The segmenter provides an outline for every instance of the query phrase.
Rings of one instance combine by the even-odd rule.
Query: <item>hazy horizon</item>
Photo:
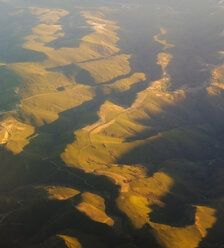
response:
[[[221,248],[224,244],[223,232],[224,210],[224,48],[224,1],[216,0],[123,0],[63,0],[0,0],[0,215],[0,247],[5,248],[157,248]]]

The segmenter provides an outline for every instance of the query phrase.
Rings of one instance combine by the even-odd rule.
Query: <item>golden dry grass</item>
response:
[[[105,212],[105,206],[104,199],[100,196],[99,195],[87,192],[84,192],[82,195],[82,200],[76,207],[78,210],[86,214],[88,217],[97,222],[104,223],[110,226],[114,226],[114,222],[112,218],[108,216]]]
[[[62,186],[46,186],[42,188],[49,194],[49,198],[52,199],[62,200],[66,200],[75,196],[79,194],[81,192],[77,190],[76,189]]]
[[[157,64],[160,65],[164,74],[166,73],[166,69],[173,57],[173,55],[169,53],[167,53],[161,52],[163,53],[159,53],[157,56]]]
[[[90,126],[85,127],[84,129],[76,132],[76,141],[72,144],[68,145],[62,157],[66,164],[77,167],[87,172],[91,172],[98,175],[104,175],[111,179],[116,184],[120,186],[120,194],[117,200],[118,207],[128,216],[133,224],[136,228],[140,228],[145,224],[150,222],[148,215],[151,211],[150,204],[163,205],[161,198],[170,191],[174,180],[163,172],[159,172],[148,178],[143,168],[134,165],[130,166],[123,165],[118,166],[115,164],[118,158],[127,153],[136,147],[140,146],[148,142],[152,142],[158,138],[157,136],[141,141],[126,142],[119,136],[123,135],[130,136],[147,129],[144,125],[137,124],[135,118],[149,119],[151,117],[143,111],[154,114],[163,112],[163,108],[176,103],[185,97],[184,92],[180,91],[169,93],[163,90],[169,79],[165,74],[162,79],[153,83],[144,91],[138,94],[136,100],[130,107],[126,109],[106,101],[101,107],[98,113],[99,117],[99,121]],[[169,62],[171,57],[165,53],[158,56],[160,66],[165,69]],[[114,83],[112,87],[116,87],[120,90],[127,89],[129,83],[125,79]],[[140,76],[140,80],[144,79],[144,75],[140,74],[134,76]],[[134,82],[136,78],[133,77],[130,83]]]
[[[137,124],[135,119],[150,119],[150,115],[161,114],[167,106],[171,106],[175,105],[186,98],[185,92],[181,89],[170,93],[165,90],[170,78],[164,73],[162,79],[151,83],[151,84],[146,90],[138,94],[137,98],[130,108],[125,109],[107,102],[102,106],[99,112],[99,121],[93,125],[76,132],[76,141],[72,144],[67,146],[66,150],[62,155],[63,160],[70,166],[77,166],[85,171],[100,175],[104,175],[111,179],[114,183],[120,186],[120,194],[117,200],[117,205],[129,218],[135,228],[140,228],[147,223],[150,224],[157,239],[165,248],[196,248],[201,240],[206,234],[206,230],[211,227],[215,223],[214,210],[210,210],[197,208],[196,219],[196,223],[192,225],[184,227],[175,227],[168,225],[150,222],[149,213],[151,212],[150,205],[164,206],[163,197],[169,193],[174,184],[174,179],[161,170],[150,177],[147,176],[144,169],[135,165],[129,166],[114,164],[119,157],[137,147],[142,145],[146,142],[152,143],[158,139],[163,138],[181,136],[175,133],[176,131],[169,133],[160,133],[143,141],[135,141],[126,143],[124,139],[120,138],[120,133],[128,132],[127,136],[133,135],[137,132],[143,131],[145,127]],[[158,63],[163,68],[164,72],[172,57],[170,54],[162,53],[158,55]],[[194,145],[184,136],[184,142],[190,146]],[[121,128],[122,124],[125,128]],[[205,223],[202,219],[206,219]]]
[[[68,15],[69,13],[69,12],[63,9],[53,9],[41,8],[33,6],[29,8],[32,14],[38,17],[38,19],[42,22],[49,24],[54,24],[58,22],[62,17]]]
[[[60,32],[62,28],[61,25],[56,25],[60,18],[68,13],[61,10],[55,9],[38,9],[32,10],[31,8],[31,12],[39,17],[41,24],[40,24],[32,29],[33,33],[25,38],[27,40],[23,46],[23,47],[28,49],[45,53],[47,59],[43,63],[44,66],[49,68],[51,67],[64,66],[73,63],[83,62],[88,60],[97,59],[110,56],[120,51],[117,47],[117,43],[118,39],[117,33],[115,32],[118,28],[114,22],[104,19],[102,15],[99,12],[93,13],[85,11],[84,10],[83,15],[86,19],[87,24],[92,28],[93,32],[87,35],[82,38],[79,47],[75,48],[69,48],[63,47],[57,50],[52,48],[53,47],[46,46],[46,43],[57,39],[65,35],[61,32]]]
[[[20,113],[29,124],[30,120],[38,126],[55,121],[58,117],[59,113],[79,105],[86,101],[91,100],[95,95],[93,88],[86,86],[74,86],[75,81],[67,78],[64,74],[60,72],[51,71],[47,70],[52,67],[63,66],[73,63],[88,61],[89,60],[103,58],[100,60],[86,62],[78,65],[82,68],[86,68],[97,82],[107,81],[119,76],[129,73],[130,69],[129,62],[129,55],[119,55],[111,56],[118,52],[117,44],[118,38],[116,31],[118,28],[114,22],[105,19],[101,12],[89,12],[85,11],[82,13],[85,18],[88,25],[92,28],[93,32],[83,37],[79,47],[73,48],[66,48],[54,49],[46,44],[63,36],[61,25],[57,24],[60,18],[68,14],[68,12],[58,9],[45,9],[32,7],[30,9],[31,13],[39,18],[40,23],[32,29],[32,34],[24,38],[26,41],[23,45],[24,48],[36,51],[43,52],[47,57],[43,62],[31,63],[14,63],[7,66],[17,73],[23,80],[23,86],[16,91],[21,98]],[[64,87],[64,91],[57,91],[57,89]]]
[[[131,87],[133,85],[146,80],[146,77],[144,73],[135,73],[130,76],[130,77],[119,80],[113,83],[103,87],[103,92],[104,90],[105,94],[110,94],[112,90],[113,91],[118,92],[123,92],[128,91]]]
[[[50,123],[58,119],[58,114],[64,111],[78,106],[82,104],[83,102],[91,100],[95,95],[94,91],[88,86],[80,85],[75,85],[77,86],[67,88],[63,91],[58,91],[54,92],[44,93],[27,98],[24,99],[20,105],[20,110],[22,114],[23,112],[24,118],[28,120],[32,118],[36,125],[40,126],[46,123]]]
[[[197,207],[196,217],[196,221],[194,225],[192,225],[184,227],[174,227],[166,225],[158,224],[150,222],[150,224],[152,227],[154,231],[156,237],[163,247],[170,248],[197,248],[199,243],[207,234],[207,229],[211,228],[217,219],[214,216],[215,210],[211,208],[200,206]]]
[[[163,36],[167,34],[167,30],[164,28],[160,28],[160,33],[154,36],[154,40],[162,45],[163,45],[163,50],[170,49],[168,48],[173,48],[174,46],[173,44],[169,43],[164,39],[161,39],[161,36]]]
[[[107,82],[117,77],[127,75],[131,70],[129,63],[130,55],[125,54],[121,54],[121,55],[110,56],[110,57],[100,60],[89,62],[79,64],[79,66],[83,69],[87,70],[95,80],[96,83],[102,83]]]
[[[71,236],[65,235],[57,235],[57,237],[61,238],[65,243],[67,247],[68,248],[82,248],[82,246],[80,242],[79,242],[77,238]]]
[[[195,224],[200,233],[202,238],[206,237],[208,229],[212,227],[216,221],[216,217],[215,216],[216,210],[212,208],[205,206],[196,206],[197,209],[195,217]]]
[[[184,91],[167,92],[166,87],[170,80],[166,70],[172,58],[172,54],[163,52],[157,55],[157,64],[161,66],[163,73],[162,78],[151,83],[147,89],[138,94],[136,99],[130,108],[126,109],[108,102],[102,105],[99,111],[99,121],[93,124],[75,132],[76,140],[71,144],[67,146],[61,157],[66,164],[98,175],[105,175],[121,188],[117,201],[117,205],[129,218],[135,228],[142,228],[146,223],[150,224],[158,241],[166,248],[196,248],[198,244],[207,234],[207,230],[213,226],[216,220],[214,216],[215,210],[207,207],[197,206],[195,224],[183,227],[176,227],[152,222],[149,218],[150,205],[156,205],[163,206],[163,196],[169,194],[175,180],[163,171],[159,171],[151,176],[147,176],[146,170],[138,165],[120,165],[116,164],[119,158],[137,148],[146,144],[150,144],[161,139],[173,139],[178,135],[187,144],[193,147],[193,143],[186,136],[182,136],[176,131],[159,133],[147,139],[127,142],[126,138],[150,129],[150,127],[140,124],[139,120],[149,121],[153,115],[162,114],[165,108],[173,106],[186,97]],[[104,83],[125,75],[129,74],[131,70],[129,62],[130,54],[117,54],[119,50],[117,43],[119,39],[116,31],[118,27],[115,22],[106,20],[100,12],[82,12],[87,24],[92,27],[92,32],[82,38],[79,47],[73,48],[63,48],[55,49],[46,44],[64,36],[62,28],[58,23],[61,18],[69,13],[59,9],[54,10],[37,8],[31,8],[31,13],[39,18],[40,24],[32,29],[32,34],[25,38],[24,48],[45,53],[46,57],[44,61],[36,63],[16,63],[8,66],[23,78],[24,84],[17,93],[21,96],[20,112],[26,121],[35,120],[35,125],[40,126],[54,121],[58,118],[58,114],[68,109],[78,106],[84,102],[93,99],[95,95],[93,87],[81,85],[77,85],[75,81],[67,78],[63,73],[48,70],[55,67],[75,64],[89,72],[97,84]],[[28,138],[34,131],[34,127],[15,121],[3,125],[0,134],[2,143],[6,143],[6,148],[16,153],[21,152],[24,146],[29,142]],[[104,223],[110,226],[114,224],[114,220],[105,213],[106,208],[104,200],[101,196],[92,193],[86,192],[81,195],[81,202],[75,207],[96,222]],[[109,95],[112,91],[121,92],[129,90],[132,85],[145,80],[146,76],[142,73],[134,73],[133,75],[102,87],[105,93]],[[59,186],[49,186],[44,188],[48,192],[50,199],[66,200],[80,193],[75,189]],[[213,76],[212,90],[219,88],[223,89],[223,85],[220,80],[223,76],[223,67],[213,71]],[[68,235],[59,235],[69,248],[82,247],[77,239]],[[166,34],[167,30],[161,29],[159,34],[154,37],[155,41],[163,45],[163,51],[174,46],[159,37]],[[57,87],[64,87],[64,91],[58,91]]]
[[[224,89],[224,85],[223,81],[224,77],[224,65],[220,65],[222,66],[218,66],[212,70],[211,75],[210,84],[207,88],[207,91],[209,95],[217,96],[222,94]]]
[[[147,202],[146,198],[138,194],[136,194],[132,192],[127,192],[129,193],[122,193],[117,200],[117,205],[130,219],[132,223],[135,228],[140,228],[144,226],[149,221],[148,216],[151,210],[150,209],[148,206],[148,202]]]
[[[31,126],[18,121],[15,119],[10,117],[6,119],[0,123],[0,144],[5,144],[6,148],[15,154],[16,154],[20,153],[23,149],[29,142],[29,141],[28,137],[34,133],[34,128]]]

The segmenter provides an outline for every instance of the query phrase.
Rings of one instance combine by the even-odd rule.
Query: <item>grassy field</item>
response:
[[[21,49],[35,54],[34,59],[6,61],[0,63],[1,80],[0,87],[0,153],[2,161],[0,169],[0,246],[8,248],[19,246],[37,248],[52,247],[79,248],[84,247],[131,248],[198,248],[211,247],[218,241],[222,242],[223,189],[222,184],[224,176],[223,169],[223,86],[224,70],[223,65],[213,66],[210,76],[203,85],[199,84],[194,87],[177,87],[176,74],[171,73],[174,65],[178,63],[176,55],[188,41],[178,41],[178,36],[172,40],[169,35],[174,30],[159,23],[150,32],[151,40],[143,35],[136,45],[134,34],[142,31],[138,26],[129,27],[133,34],[123,30],[119,23],[125,23],[117,4],[106,8],[98,4],[78,2],[74,7],[69,1],[49,3],[41,1],[37,4],[23,2],[18,12],[12,12],[19,16],[26,12],[33,21],[29,27],[29,33],[24,33],[20,43]],[[151,63],[158,69],[159,74],[151,78],[147,70],[140,70],[142,63],[146,69]],[[73,25],[78,29],[85,29],[84,35],[73,40],[71,32]],[[136,8],[122,6],[122,11],[130,16]],[[147,20],[150,25],[157,19],[156,14],[151,11]],[[151,55],[146,53],[148,49],[153,52],[152,61],[146,62]],[[65,26],[66,20],[77,20],[77,23],[68,22],[69,28]],[[122,47],[124,42],[129,36],[133,39]],[[127,45],[133,42],[136,46],[131,48]],[[68,36],[69,46],[65,41]]]
[[[108,216],[105,212],[105,206],[104,199],[98,195],[87,192],[86,192],[81,195],[82,199],[81,201],[76,207],[78,210],[84,213],[90,218],[95,221],[102,223],[104,223],[110,226],[113,226],[114,224],[114,223],[113,219]]]

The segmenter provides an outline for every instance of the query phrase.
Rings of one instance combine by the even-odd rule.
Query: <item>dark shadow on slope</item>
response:
[[[122,229],[121,237],[114,236],[113,229],[107,227],[107,234],[105,234],[105,225],[96,223],[74,210],[74,206],[70,211],[63,209],[67,206],[57,201],[46,201],[34,202],[34,206],[28,206],[9,215],[4,221],[3,227],[1,225],[2,235],[6,237],[2,240],[3,245],[6,239],[8,243],[8,247],[13,247],[16,239],[20,240],[22,246],[36,234],[35,242],[38,242],[54,234],[55,231],[60,232],[64,229],[77,227],[88,233],[91,232],[104,236],[108,245],[124,239],[122,236],[126,230],[128,234],[132,228],[126,216],[118,210],[115,204],[115,200],[118,195],[118,188],[104,176],[97,176],[85,173],[77,169],[67,167],[61,160],[59,156],[64,150],[66,145],[74,140],[73,135],[74,131],[83,127],[90,123],[94,123],[98,118],[97,111],[105,99],[98,96],[95,100],[85,103],[81,106],[61,113],[58,120],[51,124],[45,126],[38,129],[39,135],[31,140],[29,144],[20,155],[14,156],[8,152],[5,156],[12,157],[14,162],[12,166],[13,170],[15,169],[14,163],[18,166],[18,170],[13,171],[9,181],[7,179],[9,193],[14,187],[40,185],[58,185],[71,186],[83,190],[95,192],[102,194],[106,201],[109,214],[118,218],[120,223],[117,228]],[[53,159],[43,157],[43,156],[54,153]],[[46,140],[46,133],[52,139]],[[44,228],[43,233],[39,233],[42,228]],[[58,222],[53,219],[59,218]]]
[[[141,163],[146,164],[150,162],[156,162],[158,163],[164,160],[175,159],[185,159],[194,161],[201,160],[208,160],[213,159],[222,154],[223,150],[222,146],[218,146],[218,142],[222,140],[222,134],[224,119],[221,108],[217,108],[212,103],[216,102],[216,96],[212,98],[202,91],[202,93],[197,94],[193,94],[193,96],[187,95],[186,99],[179,101],[176,105],[166,106],[162,106],[162,113],[155,114],[147,111],[147,106],[143,106],[144,110],[150,118],[143,120],[136,120],[136,122],[145,125],[151,126],[154,128],[149,131],[139,132],[134,138],[130,137],[125,142],[142,141],[143,144],[135,148],[134,152],[131,151],[120,158],[119,162],[123,164],[127,163],[130,164]],[[220,104],[222,99],[220,95]],[[153,139],[149,139],[154,135]]]
[[[62,27],[62,31],[64,34],[64,36],[59,38],[58,39],[48,43],[45,45],[52,47],[57,50],[58,49],[66,47],[71,48],[75,48],[79,47],[82,41],[82,39],[81,38],[94,32],[94,31],[90,26],[86,24],[86,20],[80,13],[80,9],[73,6],[72,11],[69,8],[69,14],[60,19],[60,24]]]
[[[195,207],[192,205],[202,205],[208,203],[212,198],[206,198],[204,194],[207,183],[207,177],[212,173],[207,173],[207,169],[214,160],[223,157],[223,146],[224,142],[223,135],[223,125],[224,121],[222,109],[218,108],[212,103],[217,103],[217,97],[212,97],[203,93],[198,96],[197,94],[193,100],[188,94],[186,99],[171,107],[168,106],[163,108],[164,114],[150,115],[151,119],[148,121],[148,125],[157,123],[157,129],[161,126],[162,131],[167,120],[168,128],[165,135],[158,132],[159,135],[153,139],[146,142],[125,154],[117,161],[121,164],[143,164],[148,170],[148,175],[151,176],[156,172],[160,171],[164,172],[174,180],[174,184],[171,188],[169,193],[164,196],[160,199],[165,206],[150,206],[153,210],[149,216],[152,222],[160,223],[178,227],[184,227],[195,223]],[[218,211],[217,216],[217,224],[209,231],[210,237],[214,236],[216,231],[221,232],[221,216],[224,212]],[[144,139],[147,139],[147,133],[145,133]],[[136,136],[143,137],[141,133]],[[151,164],[156,164],[152,169]],[[179,164],[177,168],[175,164]],[[200,112],[200,115],[195,114]],[[204,243],[202,242],[202,248]]]
[[[24,11],[17,15],[8,15],[11,13],[18,11],[18,9],[14,7],[10,4],[0,2],[0,24],[1,22],[0,29],[1,36],[0,53],[0,61],[5,63],[28,62],[36,62],[43,61],[46,57],[45,53],[25,49],[21,46],[24,44],[24,38],[32,32],[32,28],[37,25],[38,22],[34,16],[30,12],[28,9],[24,9]]]
[[[200,2],[193,4],[195,8],[190,10],[188,14],[183,18],[180,13],[178,17],[179,22],[172,21],[170,27],[170,31],[165,35],[171,42],[178,45],[171,51],[175,58],[169,63],[168,70],[173,80],[171,89],[174,89],[184,87],[194,87],[202,86],[210,77],[210,72],[214,67],[216,65],[222,63],[220,57],[216,54],[223,49],[223,41],[221,36],[219,35],[222,31],[222,27],[217,23],[223,23],[224,19],[222,9],[217,7],[217,3],[206,1],[201,2],[204,8],[200,8]],[[186,2],[187,8],[193,3]],[[195,26],[190,24],[195,23]]]
[[[224,246],[223,227],[224,218],[224,214],[223,209],[216,209],[217,211],[215,215],[216,219],[217,219],[216,223],[211,227],[213,228],[208,229],[208,234],[202,240],[199,244],[197,248],[223,248]]]
[[[159,29],[157,25],[151,25],[157,23],[158,17],[155,13],[155,7],[150,0],[150,8],[146,5],[140,2],[139,3],[130,3],[130,9],[127,2],[127,8],[123,11],[117,12],[112,14],[108,13],[109,18],[116,21],[120,24],[121,28],[117,31],[120,38],[118,42],[118,47],[120,47],[122,52],[128,54],[132,55],[130,62],[132,70],[136,72],[143,72],[147,77],[147,81],[154,81],[159,79],[161,74],[161,67],[156,63],[158,54],[161,50],[162,46],[154,41],[154,35],[158,34]],[[130,16],[134,16],[134,18],[130,18]],[[134,5],[136,4],[136,8]]]
[[[206,179],[205,183],[207,187],[204,187],[204,195],[208,202],[208,206],[215,209],[216,211],[215,216],[216,220],[215,224],[211,228],[207,230],[208,234],[206,236],[200,243],[198,247],[199,248],[208,248],[212,247],[216,248],[220,248],[224,246],[223,228],[224,218],[224,204],[223,200],[224,192],[224,187],[223,183],[224,179],[224,156],[222,156],[222,158],[210,162],[206,175],[209,175]]]
[[[175,227],[182,227],[190,225],[193,225],[195,222],[195,216],[196,208],[186,204],[186,202],[184,202],[176,197],[176,198],[170,195],[169,196],[167,195],[166,197],[162,198],[162,202],[164,203],[165,207],[151,206],[149,207],[152,209],[152,213],[148,214],[151,222],[163,224],[168,225]]]
[[[87,181],[89,185],[84,182],[88,176],[84,173],[75,169],[70,169],[66,167],[58,156],[64,151],[66,144],[73,142],[73,135],[74,131],[94,122],[98,119],[96,112],[105,100],[105,98],[99,91],[98,95],[94,100],[87,102],[76,108],[61,113],[58,120],[37,130],[40,134],[39,137],[33,138],[28,146],[24,149],[23,153],[15,157],[27,162],[22,167],[30,183],[45,184],[50,183],[68,184],[81,187],[85,190],[91,191],[102,192],[102,187],[101,183],[105,184],[108,188],[105,193],[111,194],[111,189],[114,189],[115,194],[106,200],[111,203],[109,212],[112,214],[116,212],[115,216],[119,216],[114,200],[118,193],[116,186],[112,186],[106,178],[90,175]],[[182,204],[178,196],[173,200],[168,196],[164,196],[163,201],[168,204],[166,209],[154,209],[154,221],[160,220],[164,223],[171,223],[175,226],[185,226],[194,221],[192,208],[188,210],[186,205],[200,201],[200,197],[190,196],[189,191],[184,191],[175,185],[170,191],[181,193],[188,199]],[[135,162],[145,164],[153,161],[157,164],[165,160],[178,157],[176,151],[180,149],[181,158],[186,158],[187,151],[181,151],[185,148],[177,144],[174,149],[164,153],[170,145],[168,136],[168,143],[161,147],[161,143],[164,143],[164,140],[160,138],[157,140],[159,149],[152,149],[147,145],[132,151],[119,160],[120,162],[125,160],[132,165]],[[181,209],[180,215],[175,218],[166,219],[166,213],[173,214]],[[39,161],[38,157],[41,158],[45,155],[54,154],[53,159],[53,163],[48,159]],[[36,159],[29,154],[36,153],[41,153]],[[200,152],[199,160],[205,158],[203,152]],[[44,140],[43,137],[48,134],[51,140]],[[165,172],[172,177],[174,173],[168,170]],[[50,227],[49,235],[55,233]],[[125,224],[128,218],[122,217]],[[168,207],[177,207],[171,211]],[[71,226],[67,225],[62,228],[68,228]],[[157,157],[152,159],[152,155]],[[193,173],[191,177],[196,177]],[[198,124],[198,118],[195,124]],[[195,159],[193,156],[190,160]],[[41,225],[46,226],[43,222]],[[175,114],[179,114],[178,110]],[[201,121],[205,121],[204,117]],[[181,132],[185,132],[184,128]],[[162,167],[158,166],[158,170]],[[185,105],[185,102],[180,104]],[[169,112],[167,107],[166,112]],[[146,157],[142,155],[147,154]],[[198,153],[198,151],[193,152]]]
[[[128,91],[122,92],[117,93],[119,92],[112,91],[112,92],[108,97],[107,95],[107,100],[111,101],[112,102],[125,108],[127,108],[131,106],[135,100],[138,93],[144,90],[148,87],[149,83],[145,81],[143,81],[138,83],[137,83],[133,85],[132,86]]]
[[[98,94],[94,99],[84,103],[79,106],[72,109],[67,110],[59,114],[59,118],[55,121],[53,123],[47,124],[43,126],[36,129],[36,133],[40,135],[30,140],[30,144],[24,148],[24,153],[29,153],[38,152],[38,149],[41,149],[42,155],[41,155],[44,159],[45,155],[43,154],[54,154],[54,156],[59,156],[64,150],[67,144],[71,143],[74,139],[74,132],[79,129],[83,128],[85,126],[93,123],[97,121],[98,117],[97,112],[102,104],[104,103],[104,98]]]
[[[216,221],[214,225],[209,229],[207,230],[208,234],[204,237],[200,243],[199,242],[198,248],[220,248],[224,247],[223,227],[224,217],[224,213],[223,202],[219,204],[221,205],[215,207],[216,211],[217,211],[215,215]]]
[[[62,72],[66,77],[72,81],[76,82],[80,84],[89,85],[95,85],[95,81],[94,79],[87,70],[82,69],[78,66],[74,64],[70,64],[65,66],[48,69],[48,71],[58,72]]]

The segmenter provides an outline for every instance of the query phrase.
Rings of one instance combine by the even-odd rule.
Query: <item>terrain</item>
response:
[[[223,38],[224,5],[221,1],[197,0],[182,1],[172,0],[129,1],[49,0],[0,0],[0,211],[0,247],[9,248],[82,248],[106,247],[123,248],[210,248],[220,248],[224,246],[223,232],[224,210],[224,61]]]

